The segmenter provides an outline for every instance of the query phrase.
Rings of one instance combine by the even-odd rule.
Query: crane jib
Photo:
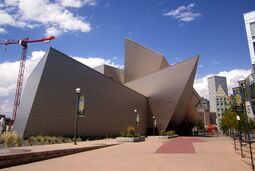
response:
[[[22,46],[22,51],[20,61],[19,71],[16,86],[16,90],[14,102],[13,108],[12,119],[10,125],[11,123],[11,127],[15,121],[16,117],[17,110],[20,103],[20,100],[22,91],[23,81],[25,66],[26,59],[27,53],[27,44],[30,43],[43,42],[47,42],[52,40],[56,38],[53,36],[51,36],[51,37],[34,40],[29,40],[29,38],[27,38],[19,40],[0,40],[0,45],[4,45],[17,44]]]

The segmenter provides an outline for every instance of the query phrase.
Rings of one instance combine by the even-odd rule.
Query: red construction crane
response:
[[[14,122],[15,122],[17,109],[20,103],[21,94],[22,90],[23,83],[23,79],[25,67],[27,52],[27,46],[29,43],[44,42],[48,42],[56,38],[53,36],[36,40],[29,40],[29,38],[27,38],[20,40],[0,40],[0,44],[3,45],[17,44],[21,46],[22,46],[22,50],[21,54],[19,70],[18,75],[16,86],[16,92],[14,101],[12,117],[11,124],[12,126]]]

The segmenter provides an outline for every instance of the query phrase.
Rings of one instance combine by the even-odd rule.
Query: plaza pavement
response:
[[[3,169],[3,171],[27,171],[31,170],[40,171],[56,171],[54,170],[63,171],[115,171],[150,171],[251,171],[250,167],[242,161],[240,156],[234,150],[232,140],[227,137],[205,137],[201,138],[185,137],[181,137],[168,140],[160,139],[156,137],[148,137],[145,142],[131,143],[125,143],[118,145],[96,150],[84,152],[62,157],[47,160]],[[167,151],[167,146],[174,149],[175,147],[180,149],[190,143],[192,143],[195,151],[183,150],[179,154],[174,151]],[[104,140],[98,141],[98,143],[114,143],[115,139]],[[160,152],[160,148],[164,150]],[[174,141],[180,143],[173,143]]]

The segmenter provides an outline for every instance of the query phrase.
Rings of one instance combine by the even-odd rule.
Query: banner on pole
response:
[[[85,117],[85,96],[83,95],[79,97],[79,101],[78,105],[79,103],[78,108],[79,106],[78,111],[78,117]]]
[[[241,87],[236,87],[232,89],[233,91],[234,98],[235,104],[235,109],[240,110],[240,111],[244,109],[243,104],[243,93]]]

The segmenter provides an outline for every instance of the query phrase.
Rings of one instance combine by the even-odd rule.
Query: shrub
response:
[[[36,140],[34,136],[32,136],[28,138],[28,142],[30,145],[31,147],[33,144],[34,142],[35,144]]]
[[[49,136],[48,136],[47,140],[48,144],[52,144],[53,142],[53,138]]]
[[[58,144],[62,143],[62,137],[55,137],[55,143]]]
[[[122,137],[126,137],[126,132],[124,131],[122,132],[120,132],[120,136]]]
[[[2,136],[0,136],[0,144],[4,143],[4,140]]]
[[[161,130],[160,133],[161,136],[168,136],[175,135],[175,131],[171,130],[169,131]]]
[[[40,135],[38,136],[36,136],[35,139],[38,143],[43,144],[44,144],[44,137]]]
[[[16,140],[16,145],[17,147],[21,147],[22,145],[23,139],[22,138],[18,136]]]
[[[6,132],[1,136],[4,141],[5,145],[5,147],[9,148],[15,146],[22,146],[22,141],[21,137],[18,136],[16,132],[12,131],[8,132]]]
[[[166,132],[165,131],[165,135],[169,136],[174,135],[175,135],[175,131],[171,130]]]
[[[140,136],[137,132],[136,134],[134,127],[130,126],[127,128],[127,131],[120,132],[120,136],[123,137],[139,137]]]
[[[43,144],[48,144],[48,139],[51,137],[47,136],[44,136],[43,139]]]
[[[77,142],[81,142],[82,140],[79,136],[77,139]]]
[[[135,128],[131,126],[130,125],[127,129],[127,135],[131,137],[134,137],[136,135],[135,130]]]
[[[164,136],[166,132],[164,131],[166,130],[161,130],[160,133],[161,136]]]

